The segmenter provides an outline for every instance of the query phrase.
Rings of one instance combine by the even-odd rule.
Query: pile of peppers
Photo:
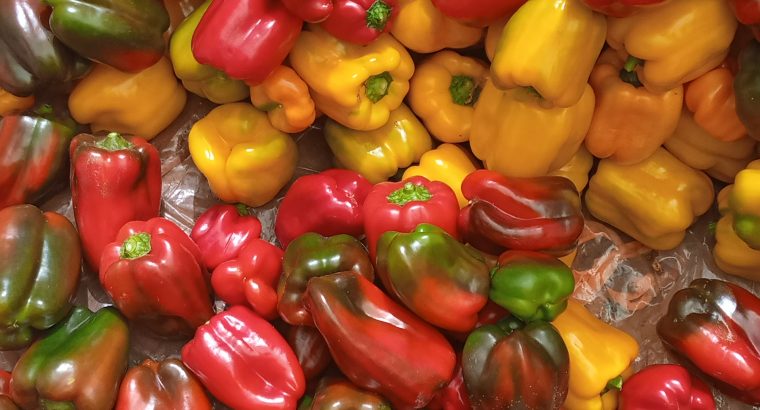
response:
[[[485,410],[508,409],[586,410],[717,409],[713,392],[760,407],[760,298],[728,275],[760,281],[760,0],[5,0],[0,3],[0,225],[0,351],[16,352],[14,367],[0,370],[0,409],[148,409],[331,410],[376,409]],[[712,226],[714,263],[727,277],[697,279],[673,294],[655,329],[672,363],[648,363],[635,337],[598,318],[575,295],[577,274],[572,265],[587,219],[605,223],[648,249],[666,251],[678,247],[695,221],[715,208],[720,215]],[[162,201],[167,165],[152,139],[175,131],[182,150],[219,202],[193,217],[193,228],[185,231]],[[330,169],[302,172],[309,153],[299,151],[298,138],[319,138],[334,160]],[[173,357],[141,357],[130,345],[140,338],[181,346]],[[202,98],[215,106],[186,129],[174,130],[173,122]],[[71,213],[53,212],[47,200],[64,190],[71,191]],[[92,311],[81,295],[94,289],[107,306]],[[259,219],[261,206],[277,206],[276,216]]]

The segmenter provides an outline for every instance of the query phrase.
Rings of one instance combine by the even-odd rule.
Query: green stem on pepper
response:
[[[97,141],[95,145],[99,148],[104,149],[110,151],[115,151],[127,149],[132,148],[134,145],[129,141],[124,138],[120,133],[116,132],[110,132],[104,139]]]
[[[134,234],[125,240],[121,248],[120,255],[122,259],[137,259],[150,253],[151,249],[151,235],[145,232]]]
[[[390,85],[393,80],[392,76],[387,71],[380,74],[374,75],[368,78],[365,82],[365,94],[371,102],[376,103],[387,95]]]
[[[480,90],[473,78],[469,76],[460,75],[456,75],[452,77],[449,89],[452,99],[455,104],[467,106],[473,105],[478,99]]]
[[[367,27],[382,31],[387,24],[390,18],[392,10],[392,7],[382,0],[376,0],[366,12],[366,17]]]
[[[432,195],[428,189],[424,185],[408,182],[401,188],[393,192],[387,196],[387,200],[391,203],[401,206],[403,206],[410,202],[417,201],[423,202],[431,199]]]

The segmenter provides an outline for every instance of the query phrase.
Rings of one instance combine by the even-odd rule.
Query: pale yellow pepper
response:
[[[425,152],[420,159],[419,165],[410,167],[404,172],[402,179],[407,179],[414,176],[423,176],[432,181],[441,181],[448,185],[455,193],[459,202],[460,208],[466,206],[468,201],[461,192],[461,185],[466,176],[475,171],[476,167],[472,160],[466,152],[454,144],[445,143],[432,150]]]
[[[405,46],[411,50],[421,53],[431,53],[447,48],[455,49],[468,47],[475,44],[482,38],[483,29],[469,26],[445,15],[434,6],[431,0],[399,0],[397,7],[398,13],[391,29],[391,34]]]
[[[565,165],[558,169],[549,173],[548,175],[555,176],[561,176],[571,180],[576,187],[579,193],[583,192],[588,183],[589,177],[589,173],[593,165],[593,157],[584,146],[581,146],[572,158]]]

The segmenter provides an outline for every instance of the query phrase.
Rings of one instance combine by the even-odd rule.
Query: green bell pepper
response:
[[[760,140],[760,44],[756,41],[751,41],[742,51],[739,56],[739,69],[734,80],[734,86],[737,114],[745,126],[750,136],[757,140]]]

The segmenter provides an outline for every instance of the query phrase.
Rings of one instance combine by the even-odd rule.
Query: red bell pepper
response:
[[[194,338],[182,348],[182,360],[198,377],[211,394],[225,404],[237,410],[296,410],[298,399],[305,393],[305,379],[297,358],[288,344],[272,325],[247,308],[240,306],[233,307],[212,317],[209,322],[198,328]]]
[[[716,406],[710,389],[704,382],[693,376],[683,366],[672,364],[658,364],[646,367],[624,382],[619,399],[618,410],[682,409],[687,410],[715,410]]]
[[[177,225],[161,217],[143,221],[135,221],[125,224],[116,235],[115,241],[105,247],[101,260],[99,274],[101,283],[106,291],[113,298],[114,303],[127,318],[140,322],[156,334],[164,336],[185,336],[190,334],[213,315],[212,303],[206,272],[200,264],[200,252],[194,242]]]
[[[200,381],[184,366],[180,360],[172,358],[160,362],[150,359],[145,359],[140,365],[130,368],[122,380],[116,405],[114,410],[131,410],[135,409],[150,410],[172,409],[177,410],[212,410],[212,405]]]
[[[345,234],[360,237],[363,233],[364,216],[362,206],[373,185],[360,174],[354,171],[342,169],[330,169],[319,173],[302,176],[293,183],[280,203],[275,223],[275,232],[278,240],[285,249],[294,238],[311,231],[326,236]]]
[[[358,388],[350,382],[344,379],[333,379],[320,382],[315,393],[310,409],[319,410],[391,410],[389,403],[383,398],[373,393]]]
[[[461,364],[461,357],[457,357],[457,363],[456,372],[454,376],[446,386],[439,393],[428,406],[428,410],[471,410],[472,406],[469,398],[469,394],[463,376],[463,372]]]
[[[86,262],[93,268],[98,269],[103,250],[107,244],[113,242],[118,232],[123,225],[131,221],[143,221],[159,216],[162,186],[160,157],[157,149],[145,140],[138,137],[125,137],[117,133],[110,133],[105,136],[95,136],[88,134],[80,134],[74,138],[70,146],[71,172],[70,176],[72,199],[75,219],[80,236]]]
[[[324,21],[333,12],[333,0],[281,0],[283,4],[292,14],[309,23],[318,23]]]
[[[344,41],[361,45],[369,44],[382,34],[390,30],[398,12],[397,0],[334,0],[334,7],[332,12],[326,20],[322,23],[322,27],[333,36]]]
[[[421,408],[430,402],[439,389],[447,384],[453,375],[456,359],[455,353],[449,343],[437,330],[394,302],[370,281],[356,272],[348,271],[309,279],[305,301],[317,328],[324,337],[337,365],[348,379],[358,386],[378,393],[392,401],[395,407],[406,407]]]
[[[289,12],[279,0],[213,0],[194,32],[191,44],[192,52],[198,62],[222,70],[229,76],[236,79],[243,80],[252,85],[262,83],[272,71],[284,61],[297,39],[301,29],[303,21]]]
[[[254,239],[242,248],[237,258],[220,264],[212,273],[211,281],[214,292],[221,299],[230,305],[247,305],[260,315],[268,320],[273,320],[278,316],[276,287],[282,271],[283,250],[261,239]]]
[[[7,371],[0,370],[0,409],[5,410],[17,410],[18,408],[10,396],[10,385],[11,373]]]
[[[323,337],[315,327],[309,326],[293,326],[288,329],[286,336],[288,342],[296,355],[307,380],[312,380],[321,374],[333,361],[326,343]]]
[[[750,26],[755,37],[760,42],[760,0],[729,0],[729,3],[739,21],[743,24]]]
[[[242,249],[250,242],[261,235],[261,224],[257,217],[249,212],[247,207],[242,204],[235,205],[219,204],[211,207],[199,216],[191,232],[190,236],[200,249],[204,266],[211,271],[222,263],[237,258]]]
[[[433,5],[445,15],[454,19],[462,21],[472,25],[482,26],[484,27],[514,13],[518,8],[524,4],[528,0],[471,0],[467,1],[457,0],[432,0]]]
[[[430,223],[443,229],[451,236],[458,238],[457,229],[457,215],[459,211],[459,205],[456,196],[451,188],[443,182],[431,181],[421,176],[415,176],[400,182],[383,182],[374,186],[366,198],[364,205],[364,215],[372,215],[364,220],[364,228],[371,258],[375,259],[377,243],[384,232],[391,231],[406,233],[413,231],[420,223]]]
[[[645,7],[658,5],[669,0],[583,0],[588,7],[596,11],[612,17],[625,17],[633,14]]]

